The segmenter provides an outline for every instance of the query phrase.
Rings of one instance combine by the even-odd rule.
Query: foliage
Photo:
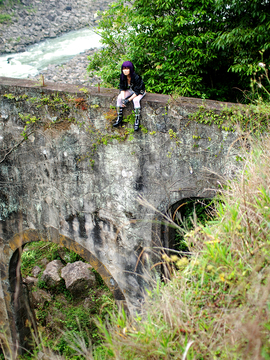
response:
[[[102,37],[102,42],[104,46],[101,52],[95,53],[92,58],[88,58],[91,60],[88,69],[90,72],[96,70],[101,69],[101,73],[103,81],[103,86],[109,87],[113,86],[118,88],[119,76],[119,70],[126,55],[126,44],[129,37],[128,35],[129,23],[129,9],[122,0],[111,4],[100,21],[99,28],[103,28]]]
[[[52,128],[59,129],[67,127],[68,123],[74,122],[74,118],[70,117],[71,106],[65,96],[60,97],[58,93],[54,93],[47,96],[41,97],[30,97],[26,94],[21,95],[17,96],[11,93],[7,93],[2,96],[11,101],[18,102],[23,101],[28,103],[30,109],[36,109],[43,108],[43,109],[47,115],[49,109],[55,116],[48,118],[48,116],[40,118],[38,118],[29,114],[25,114],[19,113],[19,116],[24,125],[23,131],[21,134],[26,141],[30,135],[38,129],[42,127],[45,129]],[[76,101],[75,103],[75,108],[78,107]],[[79,104],[81,106],[81,98]],[[74,101],[75,99],[71,99]]]
[[[0,24],[3,23],[9,22],[11,20],[11,16],[8,14],[0,14]],[[0,6],[1,4],[1,0],[0,1]]]
[[[221,111],[217,111],[208,109],[203,105],[200,106],[198,111],[190,115],[189,118],[198,122],[199,123],[206,124],[210,125],[215,124],[223,130],[228,131],[235,131],[238,126],[242,132],[248,132],[259,135],[263,133],[268,131],[270,104],[259,101],[246,106],[224,107]]]
[[[143,75],[147,91],[162,93],[176,93],[182,96],[191,96],[225,100],[235,100],[239,94],[232,88],[249,89],[249,78],[256,71],[262,71],[258,66],[263,51],[269,67],[269,52],[270,36],[269,32],[270,14],[268,10],[268,0],[249,0],[244,3],[239,0],[208,0],[201,2],[194,0],[136,0],[131,3],[123,0],[118,0],[110,6],[108,10],[104,12],[99,23],[100,32],[104,46],[102,50],[90,58],[89,71],[99,70],[105,84],[117,87],[120,67],[123,60],[131,60],[140,74]]]
[[[190,199],[179,205],[179,206],[175,211],[173,215],[173,219],[179,227],[176,229],[175,240],[175,244],[174,249],[178,250],[182,252],[189,251],[186,242],[185,238],[185,234],[195,228],[194,227],[202,225],[203,226],[209,221],[213,219],[215,210],[214,209],[213,200],[207,199]]]
[[[99,332],[96,324],[97,316],[104,321],[107,313],[115,310],[115,305],[113,297],[108,288],[104,283],[98,272],[93,269],[96,279],[97,284],[95,288],[91,288],[85,296],[77,298],[72,296],[65,286],[64,279],[56,288],[48,288],[47,284],[39,278],[37,285],[33,287],[33,291],[37,291],[39,287],[50,293],[51,301],[38,306],[35,311],[39,333],[40,333],[41,343],[35,339],[36,346],[32,352],[20,358],[22,359],[36,359],[36,355],[41,348],[49,349],[55,353],[59,353],[67,359],[83,359],[74,348],[74,338],[77,341],[83,341],[87,348],[92,345],[96,347],[101,344],[102,338]],[[32,270],[34,266],[39,265],[43,271],[45,267],[43,261],[45,257],[49,261],[60,259],[64,264],[67,262],[86,261],[74,252],[53,243],[40,241],[26,244],[21,257],[21,272],[23,277],[31,276]],[[52,355],[52,359],[57,359],[56,355]]]

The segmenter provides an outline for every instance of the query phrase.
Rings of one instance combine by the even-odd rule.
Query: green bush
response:
[[[191,230],[197,225],[205,225],[207,221],[212,220],[213,216],[214,209],[213,200],[207,199],[190,199],[181,204],[179,211],[174,214],[175,218],[174,220],[179,227],[176,229],[175,244],[174,249],[184,252],[189,251],[185,238],[185,234]]]
[[[224,101],[242,101],[243,95],[239,90],[245,91],[250,89],[250,79],[256,71],[260,76],[264,76],[264,72],[258,65],[263,53],[266,60],[266,68],[269,68],[270,35],[268,30],[270,17],[268,0],[248,0],[244,2],[240,0],[227,1],[219,0],[192,1],[188,0],[136,0],[131,3],[122,0],[118,0],[110,4],[109,9],[104,12],[99,23],[99,27],[104,47],[90,59],[89,71],[98,71],[105,83],[117,88],[118,84],[121,63],[125,60],[130,60],[134,63],[139,74],[143,76],[147,91],[151,92],[216,99]],[[263,80],[264,85],[270,90],[270,85]]]
[[[11,16],[7,14],[0,14],[0,23],[10,22],[9,21],[11,20]],[[0,4],[1,6],[1,2]]]

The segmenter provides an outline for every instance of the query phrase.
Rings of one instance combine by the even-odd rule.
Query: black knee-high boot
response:
[[[122,122],[123,118],[123,108],[121,107],[117,107],[117,119],[115,123],[113,125],[114,127],[118,127]]]
[[[139,130],[140,120],[140,115],[141,109],[139,108],[135,108],[135,118],[134,131],[138,131]]]

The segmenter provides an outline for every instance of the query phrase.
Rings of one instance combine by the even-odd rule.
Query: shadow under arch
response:
[[[167,217],[174,221],[176,214],[179,210],[185,211],[184,207],[187,202],[199,200],[204,201],[211,202],[215,196],[207,193],[208,196],[189,196],[183,197],[178,200],[176,199],[171,203],[166,203],[166,208],[164,205],[162,211],[156,211],[153,218],[152,225],[152,237],[151,246],[154,251],[153,262],[155,265],[155,269],[157,270],[162,281],[166,281],[171,278],[171,274],[170,270],[162,258],[163,254],[171,255],[175,253],[175,250],[179,256],[179,251],[176,247],[176,238],[177,230],[170,221],[165,218]],[[189,250],[186,246],[186,249],[180,251],[182,255],[190,253]]]
[[[210,202],[213,200],[214,196],[191,196],[189,197],[185,197],[175,201],[171,204],[167,204],[166,209],[162,213],[158,213],[158,212],[154,215],[154,219],[152,227],[152,246],[155,248],[163,248],[169,250],[169,249],[173,250],[175,247],[176,227],[174,227],[166,220],[165,216],[169,217],[175,222],[176,214],[179,210],[182,214],[185,212],[185,206],[187,202],[194,201],[198,200]]]
[[[75,241],[59,233],[57,229],[50,227],[45,231],[41,231],[33,229],[29,229],[25,230],[21,233],[14,235],[9,241],[9,245],[12,252],[7,270],[8,274],[8,284],[4,293],[6,306],[9,320],[9,326],[11,334],[13,347],[12,352],[15,353],[17,349],[29,348],[29,339],[32,331],[36,332],[36,323],[34,313],[31,308],[28,299],[28,295],[23,287],[20,271],[18,273],[18,263],[20,256],[20,249],[26,244],[30,242],[46,241],[55,243],[76,253],[86,260],[100,275],[112,293],[118,306],[123,306],[127,311],[126,304],[126,300],[124,294],[115,280],[108,270],[91,252]]]

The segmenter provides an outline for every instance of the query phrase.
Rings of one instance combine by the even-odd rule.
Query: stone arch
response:
[[[106,267],[87,249],[67,236],[60,234],[56,228],[50,227],[45,231],[41,231],[34,229],[27,229],[20,233],[16,234],[9,240],[9,244],[4,246],[4,257],[1,262],[1,279],[7,313],[7,320],[8,326],[6,336],[9,344],[5,350],[6,354],[11,353],[10,358],[19,349],[27,346],[27,339],[30,336],[31,328],[35,330],[35,323],[34,312],[31,310],[26,291],[23,287],[21,279],[18,279],[17,265],[19,260],[19,253],[23,246],[29,242],[44,241],[57,243],[59,245],[75,252],[92,265],[94,269],[98,272],[112,293],[118,305],[126,307],[126,300],[122,291],[116,281]]]

